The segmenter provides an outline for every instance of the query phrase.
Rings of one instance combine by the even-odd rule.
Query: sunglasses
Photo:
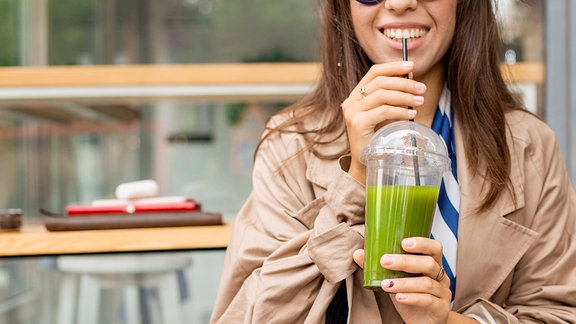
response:
[[[357,2],[367,5],[375,5],[381,2],[383,0],[356,0]]]

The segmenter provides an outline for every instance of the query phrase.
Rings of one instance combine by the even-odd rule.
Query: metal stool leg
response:
[[[182,311],[179,298],[178,281],[176,272],[169,273],[158,275],[158,285],[159,299],[162,321],[165,324],[182,324]]]
[[[139,286],[128,286],[123,289],[124,303],[126,315],[126,324],[141,324],[142,322],[141,318],[140,299]]]
[[[80,289],[78,310],[77,319],[77,323],[88,324],[98,324],[98,320],[100,304],[100,289],[101,289],[99,281],[96,276],[86,274],[82,274],[80,281]]]
[[[77,296],[77,275],[70,273],[64,273],[61,279],[61,283],[59,295],[58,314],[58,324],[74,324],[75,309]]]

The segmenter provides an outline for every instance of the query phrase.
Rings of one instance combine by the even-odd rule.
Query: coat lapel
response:
[[[458,164],[458,176],[461,193],[458,239],[457,274],[457,281],[456,294],[453,309],[457,310],[479,298],[490,299],[513,270],[518,261],[534,241],[536,233],[529,229],[506,218],[506,216],[524,207],[524,179],[521,164],[516,154],[512,154],[511,169],[511,178],[514,185],[515,196],[506,191],[489,211],[481,213],[475,212],[483,196],[483,190],[486,186],[485,182],[480,173],[473,173],[468,169],[458,119],[455,124],[456,149]],[[513,148],[514,144],[508,134],[508,145]]]

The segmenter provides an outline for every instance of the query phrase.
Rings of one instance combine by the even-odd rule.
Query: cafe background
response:
[[[236,67],[258,63],[273,63],[272,67],[300,61],[313,71],[318,58],[316,27],[316,2],[308,0],[268,1],[263,0],[0,0],[0,208],[22,208],[25,224],[40,224],[42,220],[39,209],[62,212],[68,205],[113,197],[115,189],[120,183],[144,179],[156,179],[164,196],[187,196],[201,201],[205,210],[220,212],[232,220],[251,190],[252,155],[267,117],[311,89],[314,79],[289,81],[281,84],[186,86],[152,82],[144,88],[113,84],[90,87],[75,85],[53,87],[58,80],[48,80],[45,87],[32,73],[28,80],[3,80],[3,72],[10,67],[72,68],[122,66],[134,67],[183,66],[182,70],[199,65],[232,64]],[[576,54],[575,32],[569,18],[576,18],[576,5],[569,0],[500,0],[498,5],[503,33],[502,66],[511,71],[510,85],[523,99],[528,109],[544,118],[556,131],[572,177],[576,180],[576,136],[569,125],[576,121],[572,84],[576,67],[568,64]],[[0,258],[0,323],[56,323],[61,274],[55,266],[57,257]],[[187,252],[192,261],[179,280],[184,317],[187,323],[208,323],[218,286],[224,251]],[[109,323],[123,323],[123,306],[117,291],[108,291],[103,296],[101,315]]]

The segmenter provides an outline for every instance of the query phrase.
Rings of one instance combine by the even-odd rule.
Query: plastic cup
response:
[[[361,160],[367,167],[366,192],[364,287],[373,290],[381,290],[381,280],[412,276],[412,274],[384,269],[380,264],[380,258],[385,254],[401,254],[405,253],[401,246],[402,239],[415,236],[429,237],[436,207],[436,203],[443,174],[450,171],[450,161],[444,142],[431,128],[415,122],[401,121],[386,125],[376,132],[362,153]]]

